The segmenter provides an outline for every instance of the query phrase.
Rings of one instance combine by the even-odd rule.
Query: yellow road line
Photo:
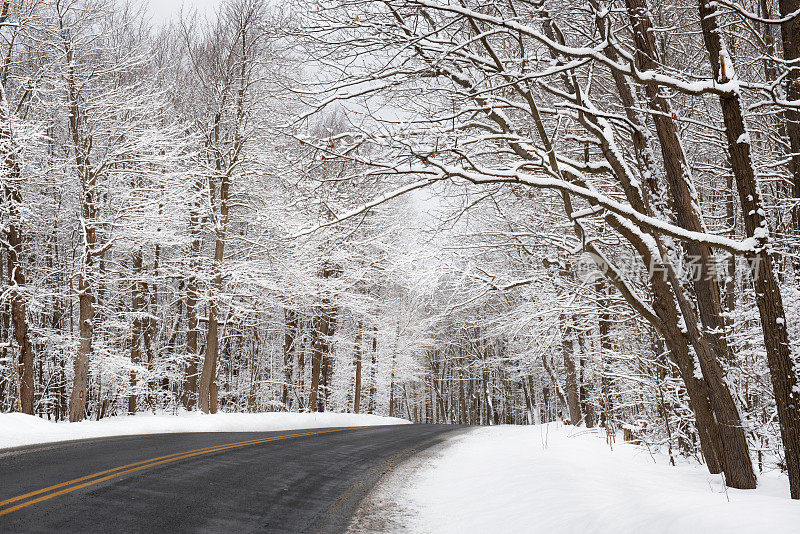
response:
[[[91,479],[86,482],[18,504],[0,511],[0,517],[25,507],[95,484],[147,468],[168,463],[187,458],[246,446],[292,438],[335,432],[360,427],[351,427],[286,435],[221,445],[177,453],[145,460],[106,470],[17,496],[0,502],[0,507],[8,504],[53,490]]]
[[[0,502],[0,507],[25,498],[39,494],[75,483],[106,474],[153,461],[169,458],[192,452],[209,451],[226,445],[223,444],[205,448],[181,452],[159,457],[141,461],[106,470],[88,475],[58,484],[1,501]],[[249,443],[256,443],[262,440],[251,440]],[[241,443],[247,443],[249,442],[238,442]]]

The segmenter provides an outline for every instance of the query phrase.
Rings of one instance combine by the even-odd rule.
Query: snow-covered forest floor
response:
[[[91,438],[126,435],[191,432],[236,432],[289,430],[315,428],[408,424],[408,420],[397,418],[363,414],[321,413],[288,413],[280,412],[258,413],[230,413],[208,414],[182,412],[176,415],[164,414],[107,417],[99,421],[84,421],[79,423],[53,422],[34,416],[17,413],[0,414],[0,449],[25,445]]]
[[[483,427],[462,433],[443,444],[418,455],[391,473],[363,502],[351,525],[350,534],[370,532],[457,533],[462,534],[496,532],[589,533],[796,533],[800,524],[800,508],[788,498],[788,481],[777,472],[761,473],[757,490],[726,489],[719,475],[709,475],[704,466],[683,462],[672,468],[668,456],[623,442],[620,435],[610,448],[601,433],[554,423],[548,425]]]

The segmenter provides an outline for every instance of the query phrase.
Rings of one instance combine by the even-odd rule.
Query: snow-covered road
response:
[[[579,428],[552,425],[483,427],[455,435],[447,444],[412,458],[383,481],[363,503],[351,526],[351,532],[476,533],[688,533],[800,533],[800,503],[789,499],[787,478],[774,472],[760,475],[758,490],[725,489],[720,477],[709,475],[703,466],[684,464],[672,468],[661,454],[650,455],[645,449],[618,441],[611,449],[603,437]]]

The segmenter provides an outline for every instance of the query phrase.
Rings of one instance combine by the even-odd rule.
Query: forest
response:
[[[321,411],[384,414],[423,423],[486,425],[566,421],[699,462],[734,488],[754,488],[757,473],[778,469],[788,474],[792,499],[800,495],[800,0],[285,0],[223,0],[210,17],[186,7],[171,21],[153,21],[145,5],[121,0],[3,0],[0,16],[0,221],[0,410],[74,422],[135,413]]]

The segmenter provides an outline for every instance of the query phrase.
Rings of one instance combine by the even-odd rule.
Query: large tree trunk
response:
[[[726,467],[717,421],[712,408],[709,387],[705,380],[696,377],[695,360],[689,349],[689,340],[680,323],[674,295],[670,290],[666,280],[659,274],[651,272],[650,279],[653,296],[653,309],[661,320],[658,326],[665,343],[670,358],[676,366],[685,385],[691,408],[694,413],[702,452],[710,473],[714,474],[722,472]],[[642,250],[647,262],[650,263],[650,257]]]
[[[756,179],[738,92],[720,95],[720,100],[732,169],[735,177],[747,236],[756,240],[756,251],[751,263],[764,340],[776,403],[790,485],[790,491],[792,499],[800,499],[800,393],[797,370],[792,357],[781,293],[774,270],[773,251],[767,222],[758,184]],[[709,55],[714,78],[722,83],[728,82],[730,74],[722,69],[723,48],[714,5],[706,0],[699,0],[699,12],[704,40]]]
[[[201,411],[205,413],[216,413],[217,409],[216,401],[217,391],[216,377],[219,352],[219,332],[218,307],[214,301],[209,306],[209,312],[207,325],[206,346],[206,351],[204,359],[199,383],[198,394],[198,406]]]
[[[309,345],[307,342],[308,320],[301,315],[298,320],[298,333],[297,360],[297,391],[301,393],[297,397],[299,410],[305,409],[304,402],[302,395],[305,389],[306,355]]]
[[[187,281],[186,298],[186,310],[188,321],[187,339],[186,343],[187,361],[185,371],[185,380],[183,396],[183,405],[187,410],[191,410],[194,406],[197,400],[198,378],[198,349],[199,323],[197,315],[198,293],[196,278],[193,276]]]
[[[653,292],[655,316],[641,305],[614,273],[613,269],[603,268],[604,272],[630,305],[645,317],[664,337],[668,347],[670,356],[678,366],[690,397],[690,402],[695,414],[704,454],[707,458],[709,470],[714,474],[722,469],[722,452],[714,416],[709,400],[709,392],[705,382],[694,379],[694,360],[688,350],[686,336],[679,327],[677,312],[673,295],[663,277],[651,275],[651,288]],[[648,132],[635,112],[634,99],[626,79],[614,71],[614,77],[628,117],[634,126],[634,146],[644,176],[647,180],[655,175],[653,162],[648,143]],[[616,160],[616,152],[609,147],[596,120],[593,125],[586,122],[587,127],[593,127],[598,133],[604,153],[620,179],[626,195],[634,208],[646,214],[651,209],[641,196],[641,191],[628,176],[625,164]],[[613,216],[607,216],[606,221],[629,240],[640,253],[646,264],[652,264],[653,255],[638,236],[629,231]],[[551,150],[549,141],[534,104],[530,101],[533,116],[541,137],[550,156],[551,166],[558,173],[558,165]],[[565,210],[569,216],[572,212],[571,201],[567,195],[563,195]],[[586,243],[587,251],[597,255],[602,255],[591,243]],[[567,78],[567,90],[576,95],[574,84]],[[580,239],[583,235],[583,229],[576,223],[576,233]],[[553,29],[546,26],[544,31],[554,39]],[[607,53],[613,52],[613,48],[606,48]],[[647,186],[654,188],[652,180]]]
[[[468,408],[467,403],[467,397],[465,391],[464,383],[465,381],[463,369],[463,359],[460,359],[458,370],[459,393],[460,415],[460,424],[469,424]]]
[[[218,319],[219,315],[218,300],[223,288],[223,275],[222,271],[229,218],[229,195],[230,179],[229,175],[223,175],[220,180],[219,201],[219,212],[217,216],[215,247],[213,261],[215,275],[212,281],[212,293],[209,309],[206,349],[199,385],[198,400],[198,407],[205,413],[217,413],[217,396],[216,373],[219,350],[219,326]],[[222,163],[218,161],[217,166],[218,170],[222,170]]]
[[[34,357],[32,345],[30,339],[27,319],[26,304],[22,292],[25,285],[25,280],[18,254],[9,252],[8,262],[10,283],[14,286],[14,293],[11,299],[11,316],[15,340],[19,348],[19,353],[17,361],[19,381],[19,408],[22,413],[34,415]],[[18,227],[9,226],[8,237],[9,251],[14,250],[18,252],[21,248],[21,239],[19,235]],[[10,236],[15,232],[14,239]]]
[[[587,428],[593,428],[595,425],[595,406],[591,399],[591,389],[587,385],[588,381],[585,379],[586,357],[588,351],[586,346],[584,337],[578,334],[578,346],[580,351],[580,355],[578,359],[580,372],[578,374],[580,404],[583,414],[584,423]]]
[[[143,341],[147,359],[148,368],[150,375],[148,401],[155,411],[158,407],[158,395],[159,389],[168,389],[168,378],[162,377],[160,383],[156,377],[156,354],[155,347],[158,325],[155,313],[147,313],[143,321],[144,328],[143,333]],[[156,310],[158,305],[158,287],[157,282],[159,278],[160,245],[156,244],[154,248],[153,279],[150,283],[142,281],[142,294],[145,298],[145,310]]]
[[[650,285],[653,296],[653,308],[657,318],[647,318],[663,337],[671,360],[675,363],[687,389],[691,406],[694,412],[702,451],[710,473],[718,473],[724,470],[725,464],[723,451],[716,420],[712,407],[708,385],[695,377],[695,363],[688,347],[689,340],[679,325],[679,318],[673,291],[682,291],[680,284],[671,289],[664,277],[650,269]],[[643,117],[636,111],[639,107],[629,84],[623,75],[615,70],[612,75],[628,119],[634,127],[633,144],[638,164],[646,187],[639,189],[627,178],[623,163],[615,160],[615,153],[604,146],[609,162],[616,166],[627,197],[636,210],[650,214],[665,210],[664,201],[658,196],[657,172],[650,148],[650,135]],[[606,218],[610,225],[627,237],[641,255],[646,265],[654,265],[655,255],[664,256],[658,251],[651,251],[638,236],[630,232],[613,218]],[[687,179],[682,170],[684,158],[674,154],[676,149],[680,149],[679,139],[670,137],[669,124],[662,124],[662,132],[670,147],[665,158],[672,154],[679,158],[672,161],[673,179],[679,181]],[[635,21],[647,16],[646,12],[637,7],[632,11]],[[617,55],[611,47],[605,51],[611,59],[618,60]],[[675,184],[681,195],[690,184]],[[604,27],[601,22],[598,27],[604,35]],[[636,303],[623,293],[629,303]],[[638,31],[649,31],[645,28],[638,27]],[[656,235],[656,243],[660,245],[660,241]]]
[[[218,311],[216,305],[212,303],[209,308],[208,326],[207,330],[206,351],[199,385],[198,402],[198,406],[201,411],[205,413],[216,413],[216,407],[214,390],[216,385],[215,381],[217,364],[219,349],[219,326],[217,316]]]
[[[738,409],[725,381],[720,360],[730,360],[730,350],[724,335],[723,311],[713,253],[710,247],[688,242],[685,246],[688,258],[695,262],[699,272],[691,273],[702,330],[690,327],[688,333],[694,347],[702,346],[701,369],[711,395],[710,400],[717,419],[727,481],[730,486],[745,489],[754,488],[756,482]],[[702,232],[706,230],[697,206],[697,197],[691,172],[673,116],[670,103],[656,84],[646,84],[645,88],[663,159],[666,179],[678,224],[689,231]],[[632,22],[637,49],[637,62],[642,70],[656,70],[659,56],[646,0],[626,0],[629,14]],[[684,298],[681,309],[685,322],[690,323],[694,314],[694,305]],[[671,281],[680,303],[683,291],[681,282],[676,278]],[[662,246],[662,256],[666,255]]]
[[[601,269],[625,298],[628,303],[656,327],[672,346],[669,354],[676,359],[683,371],[682,375],[690,395],[696,397],[691,401],[701,436],[701,444],[711,472],[719,472],[721,465],[721,450],[714,417],[709,404],[708,391],[704,383],[693,379],[694,361],[688,353],[687,340],[678,325],[674,299],[671,291],[663,279],[658,282],[652,275],[650,280],[654,299],[662,303],[656,307],[656,316],[647,310],[630,291],[626,284],[607,266],[600,265]],[[517,84],[513,87],[527,102],[540,139],[548,155],[549,165],[554,174],[563,175],[534,98]],[[640,195],[640,191],[626,175],[624,162],[618,162],[615,170],[620,178],[627,197],[637,211],[645,212],[646,208]],[[611,226],[624,235],[639,252],[648,264],[647,258],[649,254],[643,241],[629,231],[612,215],[607,215],[606,220]],[[579,221],[573,221],[576,235],[585,244],[586,250],[602,258],[602,253],[586,237]],[[649,148],[645,143],[637,152],[646,167],[652,164],[652,157],[648,158]],[[567,216],[571,218],[574,212],[569,194],[563,193],[562,198]],[[521,145],[512,143],[511,147],[518,156],[528,160],[532,158]],[[504,118],[490,112],[489,116],[502,130],[507,131],[508,126]],[[545,23],[545,33],[552,39],[558,38],[563,43],[563,38],[554,36],[554,25]],[[574,84],[565,74],[565,83],[568,93],[578,95]],[[642,142],[647,129],[640,127],[634,136],[634,141]],[[607,149],[605,154],[609,163],[614,167],[615,152]],[[633,100],[624,78],[621,82],[627,89],[620,92],[623,97],[628,94],[628,100]],[[455,82],[471,88],[470,84],[455,77]],[[628,115],[633,114],[633,108],[626,104]],[[564,172],[565,179],[573,181],[574,177]],[[478,99],[478,104],[485,105],[485,100]],[[549,17],[545,12],[544,19],[549,22]],[[487,42],[483,39],[484,46],[489,49]],[[503,68],[497,59],[499,70]],[[660,307],[665,314],[658,313]]]
[[[788,68],[785,80],[786,94],[786,101],[800,101],[800,64],[795,63],[800,59],[800,18],[797,14],[800,9],[800,0],[778,0],[780,17],[788,19],[781,24],[781,33],[783,53],[783,58]],[[789,140],[791,155],[790,170],[792,175],[793,195],[795,199],[800,198],[800,109],[788,107],[785,111],[785,125]],[[800,237],[800,204],[796,204],[792,211],[792,223],[795,234]]]
[[[78,282],[79,302],[79,344],[74,366],[73,386],[70,399],[70,422],[75,422],[83,420],[85,416],[88,391],[88,366],[92,351],[94,311],[94,300],[91,283],[87,279],[86,274],[80,273]]]
[[[691,231],[707,232],[700,213],[690,165],[686,159],[677,125],[674,119],[670,103],[657,84],[646,84],[645,88],[662,155],[666,180],[673,203],[675,217],[679,226]],[[725,360],[730,359],[730,351],[723,333],[722,307],[713,252],[709,246],[687,242],[685,246],[688,257],[696,262],[700,272],[691,273],[701,321],[713,350],[718,358]],[[634,32],[637,49],[637,61],[642,71],[654,70],[658,68],[659,55],[655,40],[655,35],[646,0],[626,0]]]
[[[327,388],[328,375],[330,371],[330,361],[328,360],[329,342],[328,338],[330,334],[331,320],[328,298],[323,298],[322,304],[317,316],[313,321],[312,362],[311,385],[308,407],[310,411],[322,412],[325,408],[326,393],[320,389]]]
[[[188,327],[186,345],[187,359],[185,371],[185,379],[183,395],[183,405],[187,410],[191,410],[197,401],[198,389],[198,371],[199,357],[198,352],[199,322],[197,314],[197,307],[199,298],[197,277],[194,271],[198,266],[198,260],[200,253],[201,242],[200,231],[200,215],[195,201],[192,206],[189,224],[191,237],[190,260],[190,267],[192,271],[189,275],[186,282],[186,311]]]
[[[674,272],[669,272],[679,305],[683,314],[688,335],[699,361],[703,376],[708,388],[711,405],[717,420],[717,427],[727,485],[741,489],[752,489],[756,487],[756,479],[753,470],[746,439],[737,406],[724,380],[723,371],[716,358],[709,339],[700,332],[697,318],[689,300],[680,289],[680,285]]]

